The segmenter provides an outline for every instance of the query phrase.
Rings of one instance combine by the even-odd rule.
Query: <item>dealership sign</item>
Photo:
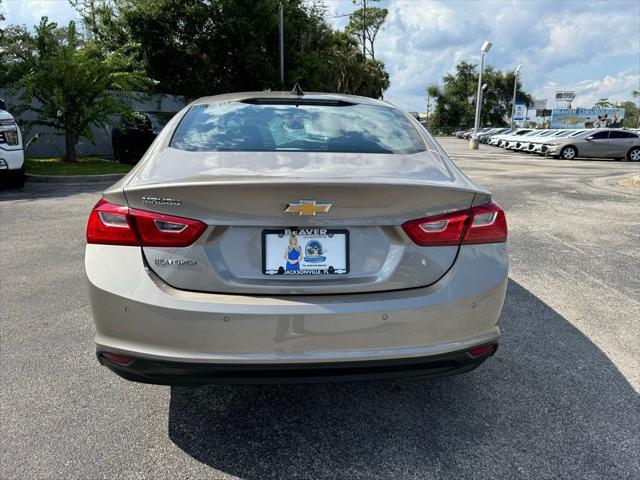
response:
[[[576,95],[574,91],[556,91],[555,94],[555,100],[558,101],[570,101],[574,99]]]
[[[574,128],[602,128],[604,127],[617,128],[623,127],[625,110],[622,108],[592,108],[590,109],[582,108],[576,109],[553,109],[551,115],[551,121],[550,128],[557,128],[561,129]]]
[[[527,110],[526,104],[524,103],[519,102],[515,104],[515,110],[513,120],[516,121],[523,121],[525,118]]]
[[[547,105],[547,100],[545,99],[534,99],[533,102],[533,109],[538,110],[545,109]]]

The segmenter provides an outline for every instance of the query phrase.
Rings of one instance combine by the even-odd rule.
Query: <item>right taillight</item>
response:
[[[500,206],[494,203],[490,203],[468,209],[409,221],[402,225],[405,232],[418,246],[457,246],[463,244],[498,243],[507,241],[507,227],[505,215]]]
[[[500,206],[494,203],[483,205],[470,209],[471,214],[470,223],[467,229],[462,244],[468,244],[497,243],[506,242],[508,232],[506,218],[504,213]]]
[[[113,204],[101,199],[95,206],[91,213],[88,221],[86,235],[87,243],[96,244],[122,245],[156,247],[187,247],[197,240],[206,228],[206,224],[197,220],[135,209]]]

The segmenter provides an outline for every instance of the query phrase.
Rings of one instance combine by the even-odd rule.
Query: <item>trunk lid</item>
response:
[[[419,247],[408,238],[400,226],[406,221],[442,212],[470,208],[477,193],[489,195],[462,175],[452,163],[438,152],[430,151],[407,155],[389,154],[344,154],[297,152],[188,152],[166,147],[128,176],[124,191],[129,207],[200,220],[208,225],[207,230],[192,246],[181,248],[143,247],[143,253],[151,269],[167,283],[179,289],[244,294],[310,294],[379,291],[418,287],[432,284],[442,277],[455,261],[458,247]],[[265,275],[264,270],[265,231],[284,231],[284,229],[299,230],[328,229],[332,232],[348,232],[348,273],[337,275]],[[331,204],[329,211],[307,216],[285,211],[287,205],[306,200]]]

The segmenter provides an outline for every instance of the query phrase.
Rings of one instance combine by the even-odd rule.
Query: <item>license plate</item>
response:
[[[343,230],[316,228],[288,228],[275,230],[264,230],[262,235],[263,253],[263,274],[268,275],[288,275],[292,276],[323,275],[336,275],[347,274],[349,270],[349,239],[347,230]]]

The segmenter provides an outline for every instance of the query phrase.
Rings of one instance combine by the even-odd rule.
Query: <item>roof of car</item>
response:
[[[312,92],[306,93],[301,96],[290,93],[292,92],[278,91],[256,91],[252,92],[237,92],[199,98],[191,103],[191,105],[214,103],[215,102],[225,102],[240,101],[260,98],[278,100],[276,99],[291,100],[299,99],[310,100],[317,100],[342,101],[357,104],[374,105],[379,106],[394,107],[393,105],[385,101],[367,97],[343,94],[332,93]]]

